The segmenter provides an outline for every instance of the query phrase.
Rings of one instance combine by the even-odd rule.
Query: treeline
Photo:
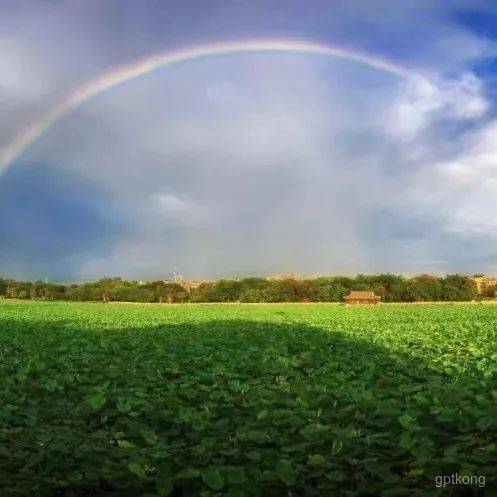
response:
[[[59,284],[40,282],[22,282],[4,279],[0,281],[0,297],[16,299],[63,300],[74,301],[116,301],[178,303],[187,302],[245,302],[249,303],[300,302],[340,302],[351,290],[372,291],[385,302],[464,301],[469,301],[478,297],[476,285],[471,277],[457,274],[440,277],[425,275],[409,278],[391,274],[359,275],[355,277],[322,277],[311,279],[269,279],[252,277],[234,280],[223,279],[215,282],[206,282],[193,289],[178,283],[163,281],[142,282],[121,280],[121,278],[105,278],[98,281],[81,284]]]

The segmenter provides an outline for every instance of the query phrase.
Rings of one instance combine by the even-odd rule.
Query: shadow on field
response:
[[[235,320],[227,320],[88,331],[74,322],[0,320],[0,495],[4,496],[216,496],[272,496],[489,495],[495,483],[491,478],[497,466],[495,380],[471,375],[456,377],[403,355],[395,355],[370,343],[353,341],[342,335],[306,326]],[[439,489],[437,475],[473,475],[472,485],[453,484]]]

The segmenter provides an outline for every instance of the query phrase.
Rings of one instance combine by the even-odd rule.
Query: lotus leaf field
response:
[[[155,305],[4,301],[0,303],[0,496],[120,496],[127,497],[188,496],[214,497],[494,495],[497,462],[497,305],[383,305],[365,308],[334,305]],[[454,474],[486,476],[486,486],[456,485],[438,488],[435,477]]]

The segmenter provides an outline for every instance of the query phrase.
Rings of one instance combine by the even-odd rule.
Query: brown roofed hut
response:
[[[351,291],[348,295],[344,297],[345,302],[349,304],[378,304],[382,298],[369,291]]]

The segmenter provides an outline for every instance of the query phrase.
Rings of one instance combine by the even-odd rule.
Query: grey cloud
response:
[[[20,72],[25,89],[8,78],[15,62],[0,63],[0,82],[4,80],[0,106],[0,146],[20,127],[73,88],[109,67],[189,41],[274,34],[312,36],[401,58],[406,65],[426,69],[437,83],[432,87],[407,87],[402,81],[354,63],[303,55],[248,55],[201,60],[161,70],[96,97],[61,121],[26,152],[24,160],[56,165],[61,174],[77,178],[85,187],[91,211],[88,239],[103,241],[95,246],[77,245],[64,256],[73,277],[84,278],[116,273],[128,277],[167,277],[176,265],[190,278],[273,272],[337,273],[378,270],[439,270],[490,267],[496,262],[481,231],[468,235],[468,226],[477,224],[484,210],[493,206],[494,187],[477,185],[493,168],[493,147],[474,148],[492,131],[484,82],[468,74],[467,64],[495,50],[493,44],[453,22],[445,2],[365,2],[212,2],[191,17],[193,2],[172,3],[153,10],[148,3],[122,2],[119,17],[110,19],[117,6],[111,2],[70,2],[61,7],[44,1],[29,9],[31,2],[5,3],[2,10],[11,21],[10,46],[27,47],[23,61],[37,60],[34,71]],[[24,238],[25,258],[14,267],[22,276],[45,271],[49,276],[59,274],[54,259],[30,264],[29,242]],[[455,179],[457,168],[475,176],[462,188]],[[470,7],[469,1],[454,2],[452,10]],[[270,13],[281,12],[270,32]],[[483,225],[487,232],[494,228],[492,219]],[[461,257],[468,249],[479,257]],[[68,229],[67,239],[81,240]],[[375,36],[366,30],[363,26],[375,26]],[[29,234],[29,215],[22,228]],[[492,8],[481,1],[475,8]],[[58,231],[47,228],[46,238]]]

